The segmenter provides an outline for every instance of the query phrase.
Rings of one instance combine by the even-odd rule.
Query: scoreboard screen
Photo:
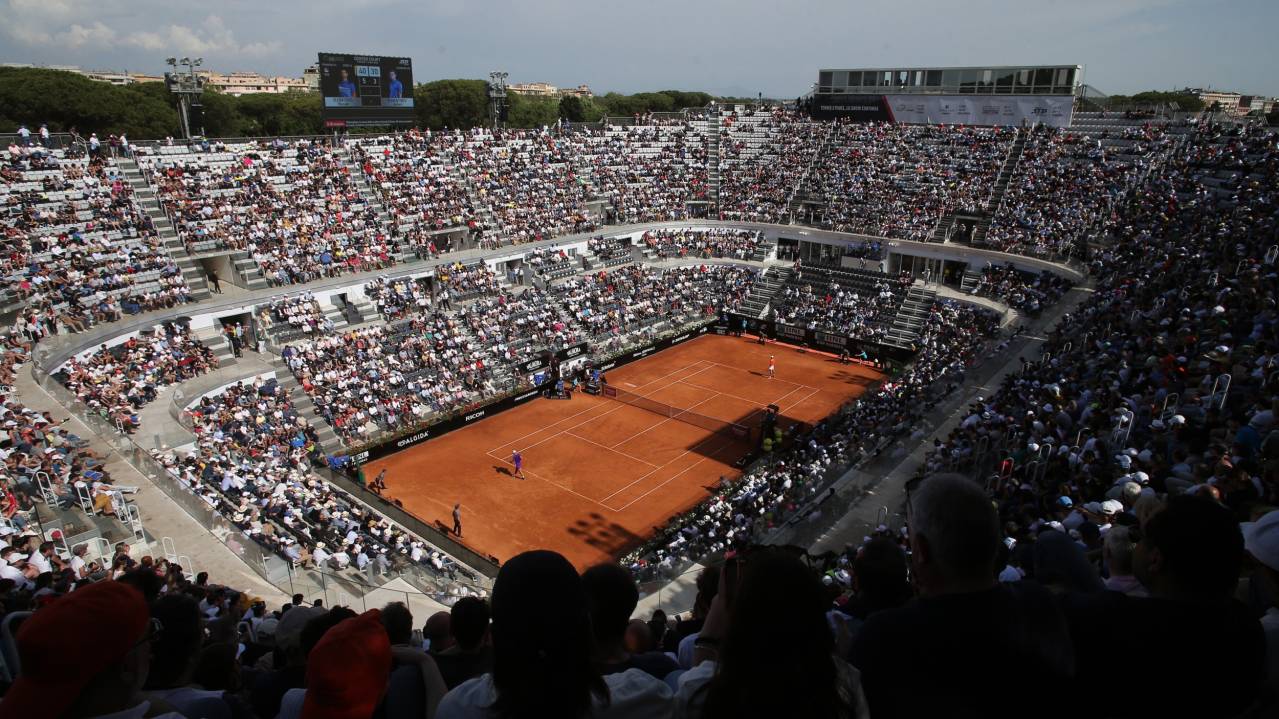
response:
[[[415,118],[411,59],[377,56],[331,53],[319,53],[320,91],[323,98],[323,117],[327,127],[372,126],[414,124]]]

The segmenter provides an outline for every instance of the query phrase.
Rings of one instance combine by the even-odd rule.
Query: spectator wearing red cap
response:
[[[380,619],[380,611],[375,609],[355,617],[346,619],[325,633],[309,654],[306,673],[306,692],[301,711],[301,719],[370,719],[386,690],[392,664],[391,643]]]
[[[31,719],[39,717],[138,719],[152,712],[152,706],[140,693],[150,671],[151,645],[163,628],[151,620],[145,598],[138,590],[122,582],[100,582],[77,590],[48,604],[23,623],[17,634],[17,645],[22,671],[0,704],[0,719]],[[175,712],[158,715],[168,719],[181,719]]]

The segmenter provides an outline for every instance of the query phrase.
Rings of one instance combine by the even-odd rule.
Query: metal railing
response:
[[[111,446],[112,450],[161,491],[212,536],[257,573],[263,579],[283,591],[303,583],[306,571],[295,567],[293,563],[252,539],[165,468],[151,450],[142,447],[109,417],[88,407],[54,378],[43,370],[40,363],[34,363],[33,375],[39,385],[65,409]],[[455,589],[461,585],[476,593],[486,591],[482,584],[469,584],[433,575],[422,568],[410,565],[392,571],[384,576],[399,577],[420,589],[425,588],[421,593],[441,602],[448,597],[456,596]],[[329,575],[333,581],[360,582],[358,578]]]

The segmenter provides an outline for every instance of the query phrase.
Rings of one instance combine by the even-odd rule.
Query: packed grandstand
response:
[[[819,121],[784,107],[730,105],[676,117],[535,130],[478,129],[251,141],[135,142],[123,150],[15,138],[0,170],[6,301],[13,315],[0,362],[6,487],[1,550],[0,717],[96,716],[129,708],[116,687],[135,680],[150,706],[189,717],[400,716],[1005,716],[1086,712],[1103,716],[1273,716],[1279,695],[1279,355],[1276,315],[1279,145],[1268,128],[1205,118],[1077,116],[1078,126],[1001,128]],[[599,362],[694,327],[741,331],[731,316],[837,336],[883,354],[884,381],[821,422],[800,429],[611,561],[580,572],[555,552],[537,550],[480,567],[487,557],[378,497],[377,481],[359,473],[360,454],[530,389],[527,358],[583,347]],[[270,584],[309,572],[350,588],[403,580],[441,607],[428,619],[395,602],[374,613],[316,604],[307,592],[273,604],[146,541],[74,541],[67,516],[135,523],[133,476],[208,525]],[[846,546],[820,554],[764,546],[797,527],[834,526],[838,502],[892,505]],[[913,474],[909,498],[845,496],[849,471]],[[148,406],[193,387],[177,414],[189,440],[151,445]],[[633,617],[642,592],[694,575],[696,599]],[[826,232],[835,253],[798,258],[780,241],[788,225]],[[944,278],[889,257],[916,250],[963,257],[968,270]],[[191,318],[216,308],[224,284],[253,309],[209,330]],[[273,370],[235,373],[244,352]],[[151,670],[136,674],[138,648],[150,646]],[[1015,365],[983,390],[972,380]],[[62,406],[47,412],[41,384]]]

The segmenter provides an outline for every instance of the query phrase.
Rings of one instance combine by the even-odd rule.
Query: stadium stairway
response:
[[[933,231],[930,235],[928,241],[936,243],[943,243],[948,241],[957,222],[955,216],[948,214],[939,220]]]
[[[718,202],[721,179],[720,174],[720,163],[721,157],[719,148],[721,125],[720,116],[716,112],[715,126],[714,131],[708,131],[706,137],[708,188],[707,198],[713,208],[718,209]]]
[[[231,261],[245,288],[251,291],[266,289],[269,285],[258,264],[254,261],[249,253],[244,251],[238,251],[231,254]]]
[[[204,301],[212,296],[205,274],[188,252],[152,189],[135,160],[129,157],[121,156],[116,159],[116,163],[132,188],[134,201],[138,208],[147,214],[169,253],[182,272],[186,284],[190,287],[193,301]]]
[[[830,152],[830,147],[834,126],[833,124],[824,129],[825,133],[819,142],[815,143],[815,148],[803,173],[798,179],[788,198],[788,210],[786,224],[795,224],[795,218],[799,216],[805,199],[810,199],[805,189],[808,184],[808,179],[819,158],[827,156]]]
[[[788,268],[768,267],[752,286],[751,290],[743,301],[742,308],[743,313],[757,317],[764,317],[771,305],[771,301],[787,282],[792,274],[792,270]]]
[[[920,335],[931,308],[937,298],[937,292],[912,285],[899,308],[892,326],[887,332],[886,343],[906,347],[912,346]]]
[[[993,217],[997,214],[1001,208],[1009,186],[1020,163],[1026,143],[1027,135],[1026,131],[1020,129],[1015,140],[996,179],[989,202],[987,216],[980,221],[974,229],[972,237],[972,244],[980,245],[985,243]]]
[[[966,293],[971,293],[980,283],[983,277],[982,272],[971,269],[966,269],[962,278],[960,286],[960,291]]]
[[[361,167],[352,156],[349,148],[343,147],[336,153],[348,169],[350,176],[366,203],[373,208],[384,233],[389,237],[399,236],[394,230],[399,229],[396,220],[383,203],[379,194],[373,186]],[[416,255],[402,244],[396,241],[394,256],[398,263],[410,262],[417,259]]]
[[[282,389],[288,393],[289,398],[299,415],[307,419],[315,430],[323,450],[326,454],[337,454],[346,450],[330,424],[317,413],[315,404],[302,388],[285,361],[278,357],[273,357],[270,363],[276,374],[277,381]]]
[[[775,240],[762,239],[757,243],[755,251],[750,259],[756,262],[765,262],[774,257],[777,244]]]
[[[229,339],[217,326],[202,328],[196,331],[195,336],[200,343],[210,348],[214,353],[218,361],[218,368],[224,368],[236,364],[237,360]]]

